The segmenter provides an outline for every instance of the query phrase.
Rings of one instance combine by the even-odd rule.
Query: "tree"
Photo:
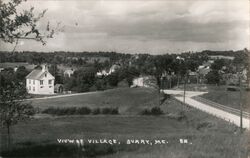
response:
[[[49,71],[55,78],[55,84],[62,84],[63,82],[63,78],[61,74],[60,76],[59,70],[57,66],[57,64],[53,64],[49,67]]]
[[[28,10],[24,10],[23,12],[19,12],[18,13],[17,8],[24,0],[9,0],[11,1],[7,2],[0,1],[0,39],[5,42],[10,43],[15,43],[15,45],[13,51],[14,52],[20,38],[21,39],[28,39],[35,40],[41,42],[44,46],[46,43],[45,38],[53,38],[55,31],[59,30],[60,22],[53,30],[50,26],[50,23],[48,22],[47,26],[44,32],[43,32],[39,29],[38,28],[38,23],[41,18],[45,16],[46,10],[44,10],[40,13],[37,15],[34,14],[34,7],[32,7]]]
[[[220,82],[221,77],[218,71],[213,70],[211,71],[205,76],[208,84],[217,84],[217,86]]]
[[[21,67],[18,67],[16,72],[15,73],[16,80],[20,81],[21,82],[25,82],[25,77],[28,75],[29,71],[23,66],[19,66]]]
[[[11,0],[6,2],[0,1],[0,40],[7,43],[15,43],[15,45],[12,52],[14,52],[19,40],[22,39],[28,39],[38,41],[45,45],[46,43],[45,38],[52,38],[55,32],[55,29],[51,29],[49,22],[44,32],[37,28],[37,24],[44,15],[46,10],[37,15],[34,14],[34,8],[32,7],[28,10],[24,10],[18,13],[17,8],[24,0]],[[23,101],[27,96],[25,85],[21,82],[13,80],[7,75],[5,76],[1,74],[0,77],[1,84],[0,93],[0,121],[1,125],[7,127],[8,141],[8,148],[10,144],[10,127],[18,123],[19,121],[27,119],[34,114],[34,110],[32,106],[24,102]],[[13,73],[10,71],[5,74]]]
[[[20,121],[28,119],[29,117],[35,113],[34,108],[29,104],[23,102],[23,100],[26,96],[27,95],[25,85],[20,82],[20,83],[11,82],[2,86],[0,90],[0,121],[2,126],[6,127],[7,131],[8,143],[8,148],[10,147],[10,143],[11,127],[12,126],[16,124]]]

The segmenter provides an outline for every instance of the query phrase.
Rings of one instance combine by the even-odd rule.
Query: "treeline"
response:
[[[36,64],[47,63],[52,64],[52,63],[56,64],[75,65],[80,65],[87,64],[89,59],[93,58],[92,62],[100,62],[102,58],[105,58],[104,62],[107,61],[113,63],[118,60],[122,58],[124,59],[126,58],[130,58],[131,54],[122,54],[114,52],[62,52],[64,51],[58,52],[32,52],[28,51],[16,52],[12,53],[4,51],[0,51],[0,62],[27,62],[31,64]]]
[[[104,62],[106,61],[112,63],[122,59],[125,60],[125,59],[129,59],[134,55],[112,52],[100,52],[102,51],[96,52],[67,52],[63,51],[47,52],[41,52],[21,51],[12,53],[5,51],[0,51],[0,62],[27,62],[31,64],[37,64],[46,63],[53,64],[51,63],[58,64],[65,64],[70,65],[68,64],[82,65],[88,63],[88,59],[92,58],[97,59],[93,61],[99,62],[101,61],[101,57],[108,59],[109,60],[104,60]],[[207,57],[210,55],[215,55],[232,56],[238,58],[243,57],[241,56],[246,57],[248,52],[245,48],[244,50],[232,51],[233,50],[227,51],[216,51],[206,50],[199,52],[184,52],[178,55],[185,57],[190,56],[196,57],[194,56],[204,57],[202,58]],[[139,54],[142,56],[150,56],[147,54]]]
[[[123,82],[123,86],[127,86],[128,87],[132,85],[133,79],[138,76],[139,76],[139,72],[136,68],[132,67],[123,67],[119,69],[107,76],[104,76],[100,77],[96,76],[97,69],[93,67],[85,67],[79,69],[75,71],[73,75],[70,77],[67,76],[63,77],[62,83],[67,91],[83,92],[100,90],[104,90],[112,88],[117,87],[119,83]]]
[[[55,78],[55,83],[63,84],[66,90],[71,91],[82,92],[98,90],[103,90],[115,87],[122,81],[129,86],[132,85],[133,79],[141,75],[149,75],[155,77],[157,86],[160,87],[162,83],[163,76],[171,76],[172,81],[177,80],[178,82],[184,79],[187,74],[191,71],[196,72],[199,66],[200,65],[209,60],[209,55],[214,55],[215,51],[204,51],[195,53],[187,52],[180,54],[166,54],[160,55],[138,54],[121,54],[113,52],[51,52],[46,53],[42,52],[18,52],[12,53],[4,52],[0,52],[0,62],[26,62],[39,65],[45,63],[49,64],[49,70]],[[207,82],[212,84],[219,83],[222,77],[220,73],[222,69],[226,73],[233,73],[237,72],[236,67],[247,67],[249,63],[248,58],[248,50],[243,50],[239,51],[222,51],[215,55],[226,55],[227,53],[235,57],[232,61],[221,59],[216,61],[211,67],[212,71],[206,76]],[[2,86],[7,84],[4,82],[15,81],[24,81],[28,72],[23,66],[16,71],[6,69],[0,73],[0,80]],[[58,69],[58,64],[67,66],[76,65],[77,68],[71,77],[65,77],[62,71]],[[107,70],[108,71],[113,64],[119,64],[120,68],[114,72],[107,76],[97,77],[96,73],[103,70]],[[91,63],[84,62],[85,57],[91,58],[104,57],[109,59],[101,63],[99,59]]]

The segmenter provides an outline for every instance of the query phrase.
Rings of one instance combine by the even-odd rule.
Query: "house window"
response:
[[[35,80],[33,80],[33,85],[35,85]]]
[[[47,73],[45,73],[45,77],[47,77]]]
[[[52,80],[49,80],[48,83],[51,84],[52,84]]]
[[[31,79],[29,79],[29,84],[31,84]]]
[[[33,91],[35,91],[35,87],[33,87]]]
[[[31,86],[29,86],[29,90],[31,90]]]
[[[43,80],[40,80],[40,85],[43,85]]]

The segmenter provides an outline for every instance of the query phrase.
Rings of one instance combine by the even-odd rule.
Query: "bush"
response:
[[[154,107],[150,109],[145,109],[140,113],[143,115],[161,115],[165,113],[160,109],[162,108],[159,107]]]
[[[161,115],[165,113],[158,107],[153,107],[151,110],[151,114],[154,115]]]
[[[82,107],[77,109],[77,114],[84,115],[90,114],[91,113],[91,109],[87,107]]]
[[[227,91],[237,91],[237,88],[235,87],[227,87]]]
[[[211,122],[200,122],[202,123],[198,123],[198,125],[196,127],[197,131],[198,130],[206,128],[204,129],[209,128],[210,128],[214,126]]]
[[[118,108],[111,108],[107,107],[102,109],[102,114],[113,114],[111,115],[119,114]]]
[[[96,108],[92,110],[92,114],[95,115],[97,115],[101,113],[101,112],[100,108]]]
[[[63,108],[59,108],[49,107],[49,108],[42,111],[42,113],[54,115],[88,115],[92,113],[93,115],[102,114],[109,114],[114,115],[119,114],[118,108],[107,108],[109,107],[104,108],[101,110],[100,108],[96,108],[92,110],[90,108],[86,107],[82,107],[78,108],[74,107]]]
[[[184,112],[178,112],[180,113],[176,113],[174,114],[172,113],[168,114],[168,118],[174,119],[178,121],[181,121],[187,118]]]
[[[143,115],[151,115],[151,111],[147,109],[145,109],[140,113]]]

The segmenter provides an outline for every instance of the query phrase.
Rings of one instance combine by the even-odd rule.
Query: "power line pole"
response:
[[[185,74],[184,79],[184,92],[183,101],[185,105],[185,101],[186,91],[186,80],[187,76],[186,78],[187,74]]]
[[[243,131],[243,112],[242,97],[242,93],[241,78],[241,74],[239,74],[239,84],[240,94],[239,98],[240,102],[240,129],[242,133]]]

